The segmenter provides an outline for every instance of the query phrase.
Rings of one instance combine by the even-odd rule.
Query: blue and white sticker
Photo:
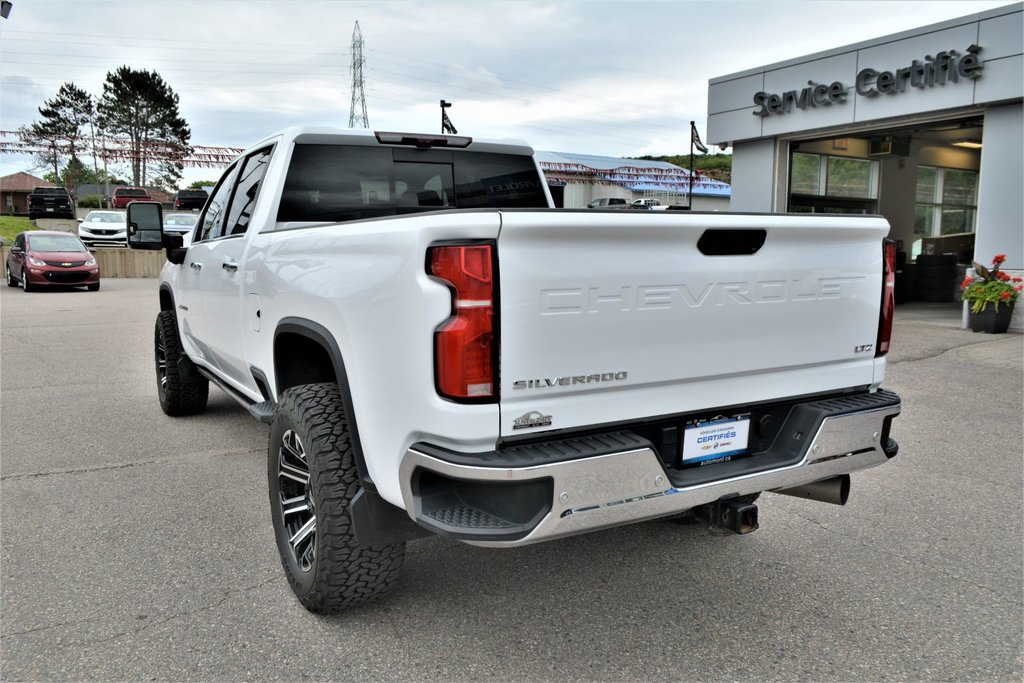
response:
[[[739,419],[721,419],[700,423],[684,430],[683,447],[683,464],[689,464],[719,459],[747,452],[750,420],[747,416]]]

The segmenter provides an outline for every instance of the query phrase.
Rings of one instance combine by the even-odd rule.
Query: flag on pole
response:
[[[442,110],[442,123],[443,133],[446,133],[454,135],[457,134],[457,130],[452,123],[446,112]]]
[[[701,141],[694,122],[691,122],[691,141],[693,146],[699,151],[704,154],[708,154],[708,149]]]

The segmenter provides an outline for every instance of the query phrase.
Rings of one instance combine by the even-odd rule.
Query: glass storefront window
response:
[[[914,232],[915,236],[933,236],[934,211],[932,207],[918,204],[915,208],[915,223]]]
[[[977,185],[978,175],[976,171],[919,166],[917,177],[915,215],[915,235],[923,237],[971,232],[975,230]]]
[[[792,173],[791,190],[792,194],[820,195],[820,170],[821,156],[813,154],[795,153],[792,156]]]
[[[918,202],[930,203],[934,203],[936,185],[937,181],[938,169],[925,166],[918,166],[917,173],[916,198]]]
[[[961,205],[975,205],[975,199],[977,179],[977,172],[945,169],[943,187],[942,204]]]
[[[973,231],[973,209],[965,208],[951,208],[943,207],[941,214],[941,235],[971,232]]]
[[[829,156],[828,161],[828,170],[826,194],[830,196],[839,197],[876,198],[876,194],[873,179],[873,165],[877,162],[861,159]]]

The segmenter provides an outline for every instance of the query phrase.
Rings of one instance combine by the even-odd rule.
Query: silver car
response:
[[[164,215],[163,226],[163,230],[165,233],[186,235],[192,232],[198,219],[198,214],[174,213]]]

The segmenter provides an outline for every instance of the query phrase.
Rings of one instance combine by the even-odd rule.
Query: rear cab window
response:
[[[278,223],[337,222],[403,215],[425,211],[473,208],[547,208],[547,201],[542,181],[531,156],[482,152],[320,144],[296,144],[287,173],[277,217]]]

